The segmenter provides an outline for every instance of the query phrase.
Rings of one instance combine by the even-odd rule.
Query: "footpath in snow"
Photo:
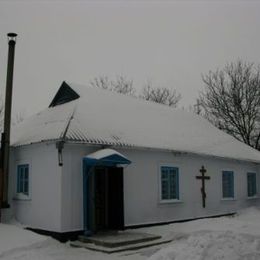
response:
[[[145,259],[152,260],[241,260],[253,260],[260,259],[260,210],[255,208],[250,208],[239,212],[235,217],[225,217],[199,220],[183,223],[179,223],[148,228],[137,229],[137,231],[155,234],[159,234],[165,237],[174,239],[171,243],[159,246],[133,251],[123,252],[115,254],[106,254],[79,248],[70,248],[69,243],[63,244],[51,238],[45,236],[41,236],[29,231],[25,230],[18,226],[0,224],[0,259],[9,260],[13,259],[26,260],[81,260],[85,259],[90,260],[119,259],[130,260],[141,260]]]

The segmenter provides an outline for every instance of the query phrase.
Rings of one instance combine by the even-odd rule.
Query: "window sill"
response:
[[[236,201],[236,199],[234,198],[222,198],[221,201]]]
[[[260,198],[257,196],[250,196],[252,197],[247,197],[247,200],[251,200],[258,199]]]
[[[179,200],[161,200],[160,199],[159,204],[176,204],[183,203],[183,201]]]
[[[18,193],[14,196],[13,200],[22,201],[30,201],[31,199],[29,196],[22,193]]]

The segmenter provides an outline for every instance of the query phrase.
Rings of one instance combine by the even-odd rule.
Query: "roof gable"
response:
[[[53,107],[59,105],[72,101],[79,98],[80,97],[78,93],[73,90],[64,80],[63,82],[55,96],[49,106],[49,107]]]

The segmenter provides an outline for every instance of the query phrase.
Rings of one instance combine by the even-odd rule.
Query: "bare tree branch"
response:
[[[175,89],[171,89],[163,87],[153,87],[149,81],[142,90],[142,94],[138,96],[140,98],[158,103],[164,104],[172,107],[176,107],[181,98],[181,96]],[[115,80],[111,80],[105,76],[100,76],[95,78],[90,82],[91,86],[105,89],[119,93],[132,96],[137,97],[136,93],[136,89],[135,89],[133,84],[133,80],[130,80],[123,76],[117,76]]]
[[[239,60],[239,61],[228,64],[221,70],[214,71],[202,76],[202,79],[205,85],[205,89],[200,93],[199,102],[200,105],[203,110],[203,115],[214,124],[221,129],[232,135],[239,140],[259,150],[260,148],[260,71],[259,67],[256,68],[253,63],[246,63]]]
[[[181,96],[175,89],[171,89],[164,87],[153,87],[151,83],[149,81],[144,87],[140,96],[140,98],[158,103],[164,104],[173,107],[177,107],[179,100],[180,102]]]
[[[122,76],[117,76],[115,80],[111,80],[106,76],[100,76],[95,78],[93,79],[95,80],[90,81],[91,86],[105,89],[119,93],[126,94],[126,95],[135,96],[135,93],[136,91],[133,85],[133,80],[128,80],[126,77]]]

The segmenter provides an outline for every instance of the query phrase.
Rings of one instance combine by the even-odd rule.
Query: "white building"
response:
[[[96,88],[76,85],[64,82],[48,108],[26,120],[13,129],[11,140],[12,144],[9,186],[9,202],[17,220],[31,228],[62,235],[85,230],[85,232],[106,229],[119,229],[127,227],[161,223],[234,213],[240,208],[259,204],[259,173],[260,153],[221,131],[199,116],[158,104]],[[206,204],[203,208],[201,187],[203,182],[195,177],[200,174],[202,164],[207,169],[206,175],[211,179],[205,180]]]

